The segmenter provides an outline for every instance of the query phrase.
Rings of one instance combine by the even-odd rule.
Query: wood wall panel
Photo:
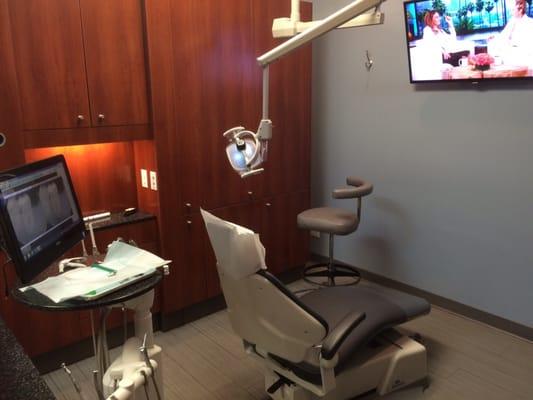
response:
[[[26,150],[26,160],[30,162],[60,154],[64,154],[73,182],[74,188],[77,194],[82,212],[92,212],[101,210],[120,211],[128,207],[138,207],[134,164],[133,144],[124,142],[120,143],[99,144],[80,146],[57,147]]]
[[[142,8],[141,0],[80,0],[82,23],[83,28],[88,88],[92,114],[92,126],[102,126],[148,124],[148,119],[146,74],[144,54]],[[100,114],[105,115],[104,119],[98,118]]]
[[[7,140],[4,146],[0,148],[0,171],[5,170],[24,163],[23,142],[21,116],[15,67],[8,4],[8,0],[0,0],[0,59],[2,63],[0,70],[0,131],[6,136]],[[13,331],[18,310],[13,309],[13,303],[6,294],[6,283],[14,281],[14,268],[12,264],[4,265],[7,260],[7,255],[0,250],[0,266],[4,266],[6,272],[8,276],[8,281],[4,280],[3,269],[0,267],[0,316]]]
[[[176,260],[173,266],[181,269],[181,280],[180,284],[183,295],[183,306],[187,306],[198,303],[207,298],[207,281],[205,259],[205,242],[207,235],[204,223],[199,213],[193,215],[181,218],[177,221],[176,230],[179,236],[176,244],[180,250],[180,258]],[[173,296],[176,296],[177,292],[171,292]]]
[[[138,205],[139,209],[155,215],[159,217],[159,203],[160,199],[159,195],[159,191],[154,191],[149,188],[143,188],[141,185],[141,177],[140,170],[145,169],[148,171],[157,171],[157,163],[153,141],[137,141],[133,143],[135,167],[135,171]]]
[[[197,211],[200,206],[260,232],[272,245],[268,252],[275,272],[281,272],[302,256],[292,256],[293,252],[302,251],[300,247],[293,251],[291,241],[295,238],[296,218],[289,195],[309,188],[309,159],[311,59],[310,47],[294,53],[273,65],[271,92],[275,102],[271,109],[276,132],[264,174],[243,180],[230,167],[224,151],[226,142],[221,133],[237,125],[255,131],[261,117],[262,74],[255,57],[282,42],[271,39],[272,18],[290,15],[290,5],[287,1],[233,0],[223,2],[214,0],[173,2],[168,0],[146,2],[146,21],[150,71],[155,150],[159,175],[160,223],[163,256],[174,260],[172,278],[165,283],[162,311],[166,314],[201,301],[205,288],[203,279],[207,279],[207,298],[221,293],[214,258],[206,235],[192,234],[186,240],[187,248],[183,249],[180,240],[186,236],[180,227],[188,220],[195,222],[199,217]],[[179,292],[179,279],[191,286],[191,293]],[[301,5],[303,17],[310,17],[311,5]],[[264,202],[269,198],[275,198],[275,204],[269,210]],[[197,244],[204,242],[204,255],[200,255]],[[190,272],[197,275],[186,277]]]
[[[19,74],[19,81],[25,129],[39,129],[70,128],[80,126],[90,126],[90,116],[83,50],[82,32],[79,3],[71,0],[9,0],[17,69]],[[84,115],[84,121],[78,121],[77,115]]]
[[[159,189],[159,229],[161,241],[161,253],[163,257],[174,261],[171,267],[171,275],[165,279],[162,297],[162,311],[167,312],[182,308],[184,301],[183,292],[179,290],[182,280],[183,267],[180,261],[179,247],[176,243],[177,236],[176,232],[177,216],[186,212],[182,199],[182,194],[179,190],[177,182],[179,176],[194,173],[179,166],[183,156],[178,144],[179,143],[176,126],[176,95],[179,79],[174,73],[173,46],[171,6],[171,0],[145,1],[145,15],[146,35],[148,54],[148,65],[150,77],[152,121],[154,136],[154,143],[157,165]]]
[[[21,113],[19,102],[18,89],[14,59],[10,24],[7,0],[0,0],[0,59],[2,63],[0,70],[0,132],[6,136],[6,142],[4,146],[0,148],[0,171],[4,170],[24,162],[23,144],[23,137],[21,133]]]
[[[135,189],[131,190],[131,174],[123,168],[132,164],[132,152],[128,144],[80,148],[65,148],[43,149],[27,152],[28,161],[32,161],[59,153],[65,153],[73,175],[84,209],[108,208],[107,204],[113,204],[119,209],[132,201],[136,204]],[[0,281],[0,314],[30,356],[35,356],[81,340],[80,314],[76,312],[68,312],[54,313],[31,309],[14,301],[6,294],[6,290],[11,290],[17,281],[13,265],[6,265],[7,283],[2,274]],[[22,129],[22,115],[19,104],[17,79],[15,66],[7,0],[0,0],[0,58],[2,62],[0,73],[0,131],[4,133],[8,139],[6,146],[0,148],[0,170],[25,163],[24,144]],[[24,34],[37,35],[38,26],[28,26],[26,19],[21,26],[16,20],[18,25],[15,31]],[[44,93],[28,85],[24,89],[36,96],[36,101],[43,100],[38,97]],[[45,51],[48,46],[54,44],[46,43],[39,37],[31,46],[39,46]],[[19,7],[27,7],[29,3],[12,1],[9,5],[16,7],[15,13],[19,11]],[[44,80],[38,71],[32,70],[32,77],[37,80]],[[40,144],[48,144],[61,139],[56,136]],[[151,244],[152,248],[157,249],[157,237],[152,237]],[[62,100],[52,96],[53,101],[58,101],[51,106],[56,107]],[[38,9],[24,9],[29,13],[39,13]],[[2,252],[0,256],[0,265],[4,264],[5,256]],[[70,87],[61,87],[57,90],[77,90]],[[44,82],[45,85],[55,86],[53,75],[52,82]],[[46,19],[50,15],[40,15],[35,17]],[[106,191],[110,192],[110,196],[101,196]],[[73,64],[74,54],[68,54]],[[59,12],[68,13],[68,8]],[[53,58],[53,54],[42,55]],[[51,114],[47,114],[45,119],[49,117],[53,119]],[[45,108],[48,100],[40,107]],[[72,38],[63,38],[66,42]],[[25,68],[32,67],[26,63]],[[79,12],[76,17],[79,23]],[[114,197],[116,201],[108,201]],[[53,8],[50,2],[46,4]],[[59,131],[64,136],[65,131]]]
[[[214,208],[247,201],[247,184],[229,167],[224,150],[227,141],[222,137],[223,132],[230,128],[241,125],[253,130],[257,128],[259,117],[256,94],[253,90],[256,65],[251,37],[251,12],[249,0],[232,0],[230,4],[216,0],[199,1],[186,0],[172,3],[175,75],[184,78],[179,82],[176,99],[178,135],[182,148],[191,149],[183,156],[190,159],[182,171],[192,179],[184,178],[180,187],[184,193],[184,199],[199,197],[201,205],[206,208]]]

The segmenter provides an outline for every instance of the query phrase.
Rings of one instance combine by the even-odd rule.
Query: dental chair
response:
[[[430,305],[425,300],[392,290],[362,285],[318,288],[298,298],[267,270],[265,263],[265,249],[254,232],[216,217],[202,210],[202,214],[217,261],[217,267],[231,325],[236,334],[242,338],[245,351],[260,361],[265,371],[265,387],[270,398],[278,400],[345,400],[375,390],[380,396],[427,378],[426,348],[417,341],[396,332],[393,327],[430,312]]]

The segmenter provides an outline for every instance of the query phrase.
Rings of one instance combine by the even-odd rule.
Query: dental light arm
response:
[[[272,33],[274,38],[291,37],[321,23],[321,20],[304,22],[300,20],[300,0],[291,0],[291,13],[289,18],[277,18],[273,20]],[[382,24],[384,20],[384,14],[380,12],[380,3],[375,8],[374,12],[361,15],[351,19],[347,22],[336,27],[337,28],[348,28],[360,26],[365,26],[378,24]]]
[[[235,127],[225,132],[223,136],[228,139],[229,143],[226,148],[228,158],[234,170],[243,178],[260,173],[265,169],[259,167],[267,159],[268,143],[272,136],[272,122],[269,118],[269,67],[271,63],[322,35],[340,26],[371,9],[378,8],[384,0],[356,0],[328,17],[312,26],[299,35],[295,36],[259,57],[257,61],[263,69],[263,95],[262,118],[256,133],[247,130],[243,127]],[[293,12],[290,17],[299,18],[299,11],[294,10],[295,0],[291,0],[293,5]]]

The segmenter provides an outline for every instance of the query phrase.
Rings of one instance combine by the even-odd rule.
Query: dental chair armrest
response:
[[[348,336],[366,317],[366,313],[362,312],[353,312],[346,315],[341,321],[329,334],[322,344],[321,353],[322,358],[326,360],[331,360],[336,354],[341,345]]]

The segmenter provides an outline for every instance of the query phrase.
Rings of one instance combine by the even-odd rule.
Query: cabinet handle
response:
[[[105,119],[105,115],[103,114],[99,114],[98,116],[98,120],[101,121],[103,121]]]
[[[264,205],[267,207],[271,207],[271,203],[268,203],[268,202]]]
[[[191,220],[187,220],[186,222],[188,226],[191,226],[192,225],[192,221]]]
[[[78,122],[81,122],[85,120],[84,116],[80,114],[80,115],[77,116],[77,118]]]
[[[190,203],[186,203],[185,206],[190,209],[192,206],[192,204]]]
[[[246,193],[250,196],[254,195],[253,194],[253,191],[249,191]]]
[[[4,146],[5,145],[7,140],[6,136],[2,133],[0,131],[0,147]]]

